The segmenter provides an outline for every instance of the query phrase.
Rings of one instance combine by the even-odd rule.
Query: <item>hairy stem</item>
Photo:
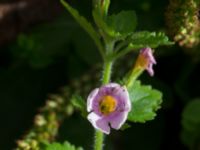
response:
[[[103,145],[104,135],[101,131],[96,130],[95,135],[95,141],[94,150],[102,150],[103,149]]]
[[[112,67],[112,61],[106,61],[104,62],[104,66],[103,75],[102,84],[106,84],[110,82],[111,73]],[[104,135],[101,131],[97,130],[95,132],[94,150],[101,150],[103,149],[103,145]]]
[[[125,55],[134,49],[131,47],[127,47],[123,49],[119,52],[115,54],[114,58],[117,59]]]
[[[143,69],[133,69],[133,70],[128,77],[128,79],[126,80],[126,84],[125,82],[126,87],[131,87],[136,80],[141,74],[143,71]]]
[[[112,71],[113,60],[109,57],[113,52],[114,42],[112,41],[105,44],[107,45],[105,47],[106,51],[106,59],[104,61],[103,75],[102,80],[102,84],[104,85],[110,82],[111,75]],[[104,136],[103,132],[102,132],[98,130],[96,130],[95,133],[94,149],[95,150],[102,150],[103,148],[103,144]]]
[[[102,84],[106,84],[110,82],[110,79],[112,70],[112,66],[113,62],[111,61],[105,61],[104,66],[103,75]]]

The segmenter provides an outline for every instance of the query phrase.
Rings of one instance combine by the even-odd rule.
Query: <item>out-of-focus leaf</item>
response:
[[[37,68],[43,68],[51,64],[55,61],[56,58],[62,57],[66,57],[67,55],[67,48],[71,34],[76,28],[77,27],[73,25],[75,24],[70,23],[70,20],[66,21],[66,17],[64,17],[60,16],[55,22],[48,24],[44,24],[36,27],[31,30],[30,34],[21,34],[17,37],[17,41],[13,44],[11,48],[12,52],[14,58],[23,62],[28,62],[32,67]],[[65,29],[67,25],[69,29]]]
[[[74,45],[75,52],[79,55],[80,58],[90,65],[93,64],[94,64],[98,61],[101,61],[101,56],[100,58],[99,53],[96,52],[96,48],[97,49],[95,45],[89,36],[87,36],[87,32],[86,34],[82,29],[77,29],[73,35],[72,34],[72,38],[71,40],[73,41]],[[89,56],[94,56],[92,57],[87,57]]]
[[[61,2],[63,5],[71,14],[80,25],[80,26],[86,30],[90,35],[92,38],[96,38],[98,37],[96,33],[96,32],[92,26],[87,20],[87,19],[80,15],[78,11],[70,6],[68,3],[63,0],[61,0]]]
[[[80,15],[78,11],[70,6],[66,1],[62,0],[61,1],[61,2],[63,5],[70,13],[80,25],[91,37],[94,41],[100,51],[101,55],[104,56],[103,48],[102,47],[101,43],[99,39],[99,36],[89,21],[87,21],[87,19]]]
[[[124,123],[120,129],[121,130],[123,131],[131,127],[132,126],[127,123],[125,123],[125,125]]]
[[[182,127],[181,138],[183,143],[191,149],[195,149],[199,148],[200,144],[199,145],[200,141],[200,99],[197,99],[192,101],[187,104],[183,111],[182,118]]]
[[[133,85],[133,86],[128,89],[132,105],[132,109],[129,114],[128,119],[130,121],[135,122],[139,122],[143,123],[150,120],[154,119],[156,115],[156,111],[160,108],[160,105],[162,101],[162,93],[159,91],[154,89],[153,90],[151,86],[143,85],[141,85],[140,81],[136,81]]]
[[[64,142],[64,144],[62,144],[54,142],[55,143],[50,144],[49,143],[45,149],[46,150],[82,150],[84,149],[80,147],[76,148],[73,144],[72,146],[69,142]]]
[[[93,13],[92,11],[93,18],[95,22],[98,27],[99,28],[109,35],[113,36],[111,35],[113,35],[112,32],[107,24],[105,20],[101,15],[99,12],[98,8],[94,8]]]
[[[81,114],[85,117],[87,114],[86,107],[86,103],[82,97],[77,95],[73,95],[75,96],[72,96],[71,102],[74,107],[81,111]]]
[[[112,16],[108,16],[107,20],[107,24],[110,30],[110,32],[109,34],[114,37],[126,37],[128,35],[132,34],[134,31],[136,27],[137,23],[136,15],[134,11],[121,11],[120,13],[111,15]]]
[[[155,48],[162,45],[172,45],[173,43],[174,42],[170,42],[167,36],[162,32],[156,33],[156,32],[140,31],[142,32],[138,32],[134,33],[131,37],[131,41],[129,45],[130,48],[139,49],[139,48],[148,47],[146,46],[153,48]]]

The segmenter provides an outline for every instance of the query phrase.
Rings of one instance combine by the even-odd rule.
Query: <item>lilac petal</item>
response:
[[[115,89],[113,96],[118,100],[118,106],[119,106],[118,108],[123,110],[124,111],[130,111],[131,109],[131,104],[128,91],[126,87],[127,86],[121,86],[123,87],[119,86],[121,87]]]
[[[92,112],[87,116],[89,117],[87,117],[89,121],[90,121],[95,128],[101,131],[106,134],[109,134],[110,132],[110,128],[108,124],[107,120],[103,119],[98,115]]]
[[[103,119],[100,119],[96,122],[97,128],[101,131],[106,134],[109,134],[110,132],[110,127],[107,120],[105,118],[101,118]]]
[[[149,66],[147,66],[147,70],[150,76],[153,76],[154,74],[153,68],[153,64],[149,64]]]
[[[123,91],[121,93],[121,97],[125,102],[125,110],[123,111],[128,111],[128,113],[131,109],[131,104],[128,91],[125,85],[124,87],[123,85],[122,89]]]
[[[111,127],[118,130],[119,129],[120,129],[123,124],[124,124],[126,120],[128,115],[128,111],[124,111],[126,112],[122,112],[118,114],[111,119],[110,120]]]
[[[121,86],[119,84],[115,83],[109,83],[109,84],[102,86],[99,91],[100,93],[99,94],[103,96],[103,95],[107,95],[111,93],[112,93],[111,89],[119,88]]]
[[[154,76],[154,71],[151,69],[147,69],[147,71],[151,77]]]
[[[146,67],[146,69],[151,77],[152,76],[154,75],[153,66],[155,63],[156,65],[156,61],[153,55],[152,49],[148,47],[146,48],[141,49],[141,55],[143,55],[148,63]]]
[[[88,112],[92,111],[92,102],[95,98],[95,97],[97,94],[99,90],[99,88],[97,88],[93,90],[89,95],[87,99],[87,110]]]
[[[91,112],[87,117],[87,118],[96,129],[97,127],[96,123],[101,117],[93,112]]]
[[[156,61],[153,55],[153,53],[151,49],[152,48],[147,48],[145,49],[145,53],[146,57],[150,60],[150,63],[156,64]]]
[[[154,57],[153,56],[152,54],[151,58],[152,56],[151,60],[153,64],[157,64],[157,63]]]
[[[111,88],[114,87],[119,87],[120,85],[116,83],[110,83],[104,86],[105,87]]]

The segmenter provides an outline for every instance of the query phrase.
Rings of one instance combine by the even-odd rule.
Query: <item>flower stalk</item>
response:
[[[134,68],[132,72],[130,74],[125,84],[127,88],[131,87],[139,76],[140,76],[143,71],[143,69],[139,68]]]
[[[94,146],[94,150],[102,150],[103,148],[103,144],[104,136],[103,132],[102,132],[98,130],[96,130],[95,133],[95,141],[93,142],[95,142]]]
[[[110,82],[111,73],[112,67],[112,61],[105,61],[104,64],[103,75],[102,84],[106,84]],[[94,150],[102,150],[103,148],[104,135],[103,132],[99,131],[100,130],[95,130],[95,137],[94,146]]]
[[[104,65],[102,79],[102,84],[104,85],[109,83],[110,81],[112,70],[113,60],[109,58],[110,54],[114,53],[113,52],[114,43],[113,41],[111,42],[107,42],[109,43],[104,42],[106,43],[105,46],[107,57],[108,58],[104,59]],[[104,133],[98,130],[95,130],[95,137],[94,146],[94,150],[101,150],[103,149]]]
[[[111,73],[112,69],[112,61],[105,61],[104,64],[103,75],[102,84],[106,84],[110,82]],[[104,135],[103,132],[99,131],[100,130],[95,130],[95,137],[94,146],[94,150],[102,150],[103,148]]]
[[[110,82],[110,78],[112,70],[112,66],[113,62],[111,61],[105,61],[104,66],[103,72],[103,76],[102,83],[103,85],[109,83]]]

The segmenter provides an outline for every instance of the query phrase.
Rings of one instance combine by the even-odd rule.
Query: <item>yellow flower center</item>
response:
[[[104,113],[102,114],[107,115],[115,111],[117,103],[116,99],[114,97],[107,95],[109,96],[104,96],[100,102],[99,108],[101,113]]]

